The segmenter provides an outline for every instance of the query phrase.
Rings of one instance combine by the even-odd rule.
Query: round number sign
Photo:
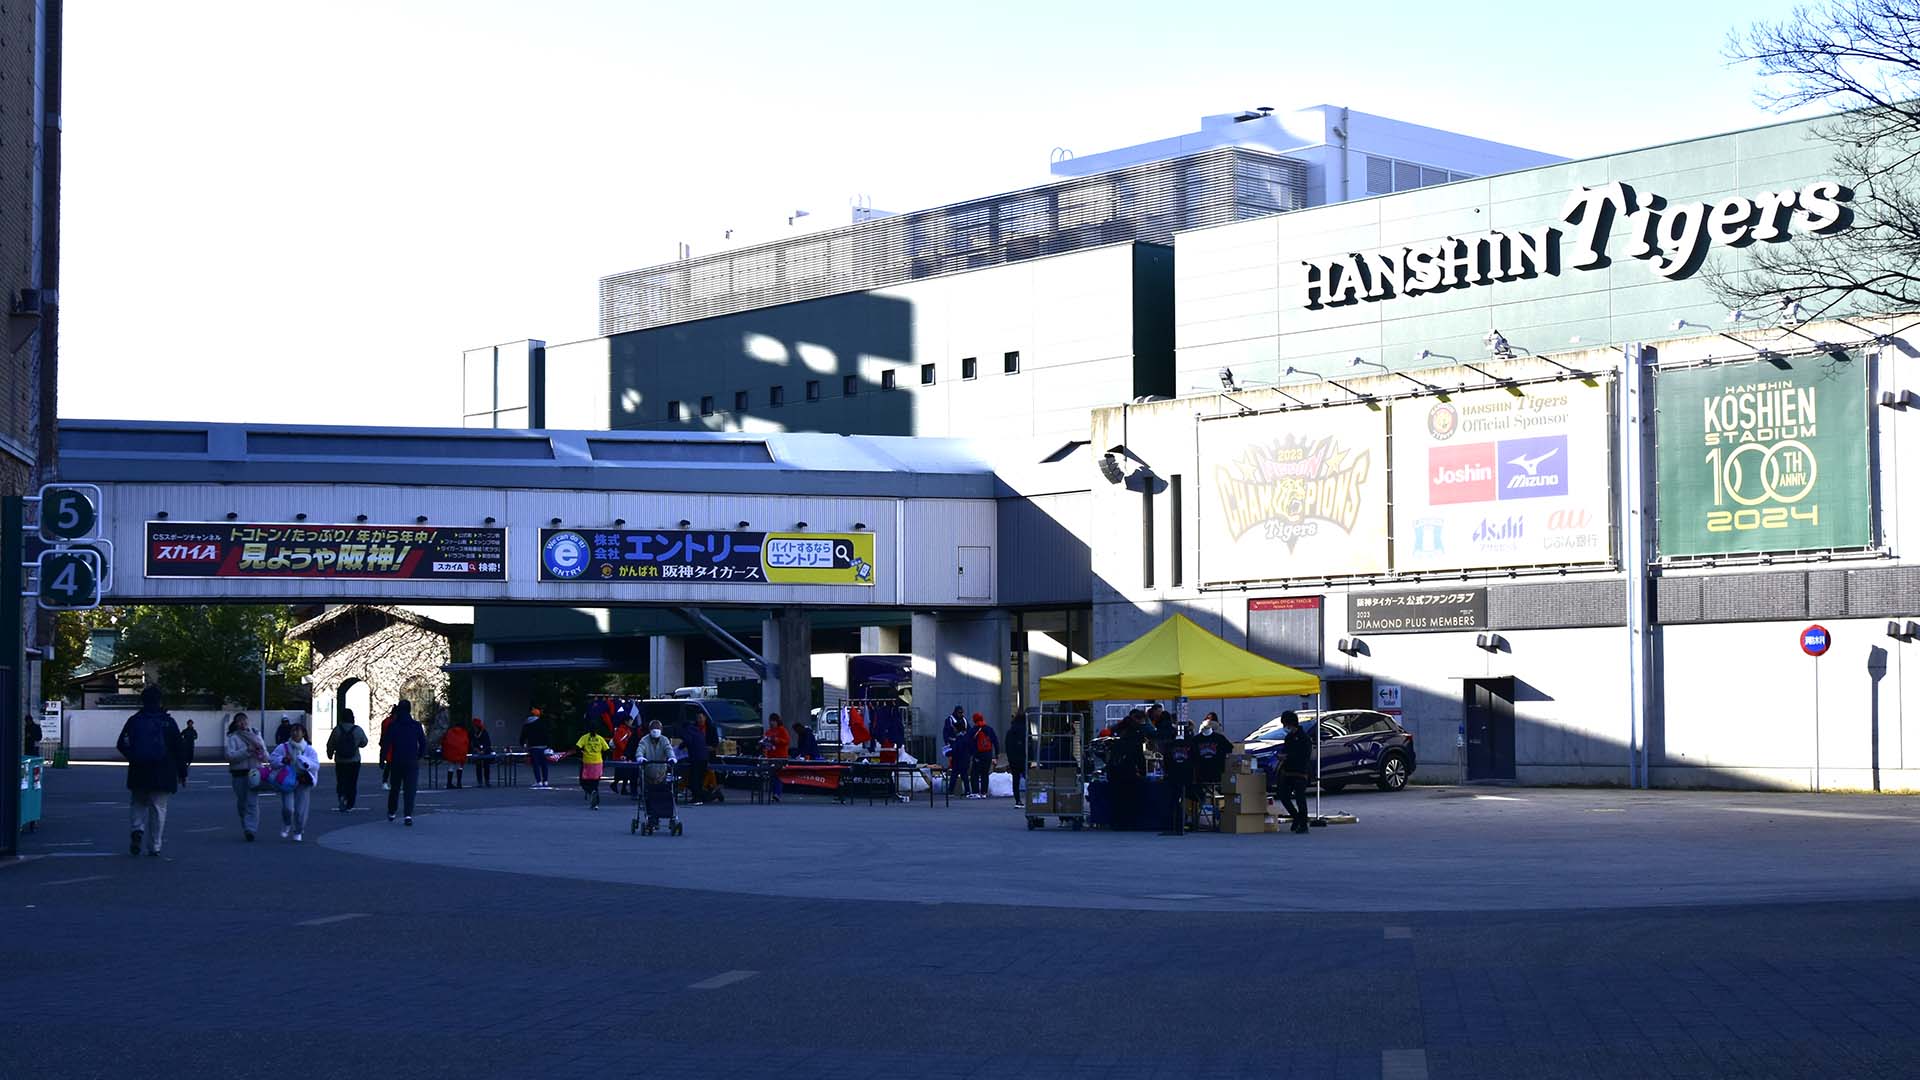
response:
[[[1815,624],[1804,629],[1800,635],[1800,645],[1804,652],[1811,656],[1817,657],[1823,655],[1831,646],[1831,637],[1829,631],[1823,626]]]

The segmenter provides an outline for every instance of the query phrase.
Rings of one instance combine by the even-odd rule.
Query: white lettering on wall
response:
[[[1697,273],[1712,248],[1784,241],[1796,233],[1825,237],[1851,226],[1853,190],[1834,180],[1820,180],[1797,190],[1770,191],[1706,202],[1670,202],[1658,195],[1640,196],[1630,185],[1617,181],[1571,192],[1562,211],[1562,224],[1448,237],[1436,241],[1305,261],[1304,307],[1314,309],[1437,292],[1559,273],[1562,264],[1572,269],[1600,269],[1612,264],[1608,249],[1617,222],[1625,222],[1621,256],[1649,262],[1654,273],[1672,281]]]

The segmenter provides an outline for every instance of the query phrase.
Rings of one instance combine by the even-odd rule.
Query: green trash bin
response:
[[[21,760],[20,799],[20,828],[22,832],[34,830],[43,815],[43,779],[46,767],[46,759],[36,756],[24,756]]]

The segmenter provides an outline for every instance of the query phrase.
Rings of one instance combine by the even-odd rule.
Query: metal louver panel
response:
[[[1231,146],[982,199],[885,218],[788,240],[612,275],[600,281],[600,334],[609,335],[874,288],[1045,256],[1127,242],[1171,243],[1174,233],[1300,208],[1306,205],[1306,166],[1297,160]]]

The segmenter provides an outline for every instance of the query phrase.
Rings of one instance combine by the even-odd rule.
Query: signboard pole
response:
[[[23,724],[20,719],[20,680],[14,677],[24,670],[22,623],[23,499],[17,495],[0,498],[0,859],[16,856],[19,831],[19,792]]]
[[[1646,720],[1648,711],[1648,671],[1650,651],[1648,608],[1648,541],[1646,493],[1646,349],[1636,342],[1625,345],[1619,408],[1619,502],[1617,518],[1621,532],[1621,562],[1626,571],[1626,590],[1629,784],[1634,788],[1650,787],[1646,743]]]
[[[1814,668],[1813,676],[1814,702],[1813,714],[1814,750],[1813,791],[1818,794],[1821,790],[1821,733],[1819,672],[1821,667],[1819,655],[1810,658]]]

